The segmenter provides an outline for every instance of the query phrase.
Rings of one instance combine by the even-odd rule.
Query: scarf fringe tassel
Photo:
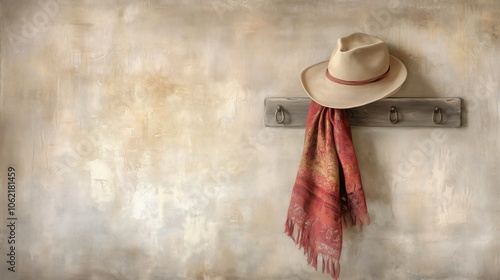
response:
[[[311,230],[306,229],[306,225],[301,226],[295,223],[291,219],[287,219],[285,227],[285,233],[292,238],[292,239],[299,247],[299,249],[304,248],[304,254],[307,255],[307,260],[308,264],[312,266],[317,270],[318,258],[318,253],[314,252],[310,245],[309,238],[309,234]],[[322,272],[331,275],[333,279],[338,279],[340,272],[340,264],[339,259],[334,258],[331,256],[327,256],[321,253],[322,261]]]
[[[346,217],[350,217],[351,222],[351,226],[356,226],[357,224],[359,228],[362,232],[363,226],[364,225],[369,225],[370,221],[369,217],[367,213],[360,215],[355,213],[355,211],[351,211],[351,212],[344,214],[342,220],[342,228],[346,228],[347,226],[347,222],[348,218]]]

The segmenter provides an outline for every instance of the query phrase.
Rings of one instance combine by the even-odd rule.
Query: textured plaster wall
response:
[[[457,129],[355,127],[353,133],[372,223],[361,232],[353,227],[346,230],[341,265],[341,279],[500,279],[500,269],[499,84],[500,70],[500,2],[493,0],[471,1],[263,1],[196,1],[144,0],[140,1],[4,0],[0,2],[0,182],[0,244],[0,279],[329,279],[307,265],[304,255],[282,232],[291,190],[302,151],[303,129],[279,129],[263,127],[263,101],[270,96],[292,97],[305,96],[298,78],[302,68],[329,58],[337,38],[358,30],[381,37],[408,68],[409,76],[398,97],[460,97],[464,99],[464,127]],[[9,165],[16,170],[15,272],[8,271],[9,238],[7,199]]]

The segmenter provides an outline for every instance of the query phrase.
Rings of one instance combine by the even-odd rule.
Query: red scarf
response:
[[[312,101],[310,105],[307,119],[303,154],[295,183],[292,191],[285,231],[304,251],[308,258],[308,263],[317,269],[318,255],[322,255],[323,272],[327,272],[335,279],[339,278],[340,270],[339,260],[341,255],[342,239],[342,229],[346,224],[346,216],[350,217],[353,225],[357,224],[362,228],[363,223],[370,224],[358,164],[353,145],[347,110],[327,108]]]

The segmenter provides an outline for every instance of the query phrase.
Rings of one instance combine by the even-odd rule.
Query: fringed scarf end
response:
[[[310,244],[308,234],[310,231],[306,229],[307,225],[300,225],[296,223],[291,219],[287,219],[285,226],[285,233],[292,238],[299,247],[299,249],[303,248],[304,253],[307,257],[307,261],[308,265],[312,266],[316,271],[318,267],[318,254]],[[334,280],[338,279],[340,272],[340,261],[332,256],[328,256],[321,254],[322,260],[322,272],[326,273],[331,275]]]
[[[322,256],[323,261],[322,259],[323,265],[322,272],[331,275],[334,280],[338,279],[340,275],[340,263],[338,259],[331,258],[326,256]]]
[[[355,212],[357,211],[350,211],[352,212],[345,213],[342,218],[342,228],[346,228],[347,226],[347,216],[349,216],[351,222],[351,226],[355,226],[358,225],[359,229],[362,231],[364,225],[369,225],[370,223],[370,219],[368,213],[366,213],[360,214]]]
[[[307,240],[305,235],[304,226],[300,226],[297,224],[291,219],[287,219],[285,226],[285,233],[292,238],[292,239],[299,247],[300,248],[304,247]]]

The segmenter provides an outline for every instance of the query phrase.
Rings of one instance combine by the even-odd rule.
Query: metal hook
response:
[[[391,124],[395,124],[399,121],[398,116],[398,112],[396,107],[395,106],[391,106],[389,115],[389,119],[391,123]],[[393,113],[395,116],[395,118],[393,118]]]
[[[432,119],[433,121],[436,125],[441,123],[443,119],[442,112],[440,108],[441,107],[436,106],[434,109]],[[439,119],[438,117],[439,115]]]
[[[279,105],[276,107],[275,116],[276,123],[281,124],[284,122],[285,118],[283,107],[280,105]],[[278,119],[278,113],[282,114],[281,115],[281,119]]]

